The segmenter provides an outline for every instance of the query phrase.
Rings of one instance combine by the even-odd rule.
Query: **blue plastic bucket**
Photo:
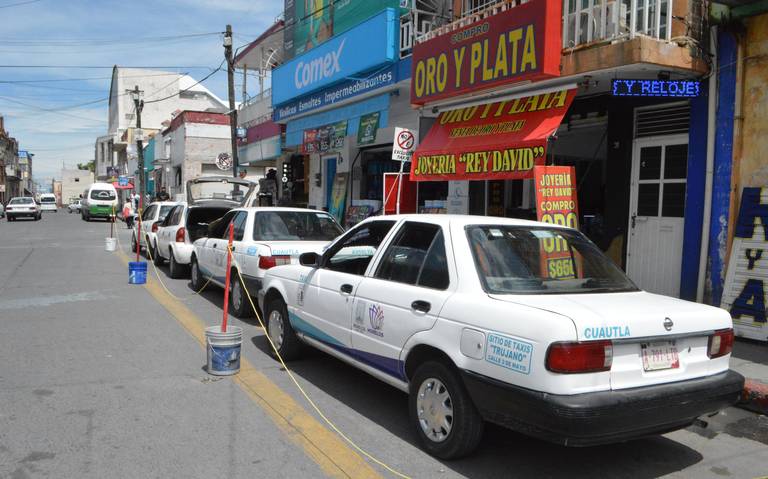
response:
[[[212,326],[205,329],[207,357],[207,373],[214,375],[233,375],[240,371],[240,359],[242,339],[242,327],[227,325],[226,332],[222,332],[220,326]]]
[[[147,263],[139,261],[140,262],[129,262],[129,284],[145,284],[147,276]]]

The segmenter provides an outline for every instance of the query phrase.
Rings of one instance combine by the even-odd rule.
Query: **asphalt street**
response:
[[[203,477],[394,477],[385,468],[366,459],[329,430],[292,383],[285,370],[267,354],[268,345],[255,319],[230,321],[244,328],[243,354],[246,366],[238,377],[216,378],[204,372],[205,355],[196,321],[213,326],[222,319],[222,289],[211,287],[195,296],[187,280],[170,280],[165,266],[159,272],[163,283],[176,298],[166,294],[155,277],[146,287],[127,284],[126,253],[108,253],[103,248],[110,224],[84,221],[61,210],[57,213],[46,213],[41,221],[0,222],[0,476],[14,479],[32,477]],[[490,425],[476,454],[463,460],[442,462],[419,450],[407,422],[406,395],[319,351],[289,365],[303,387],[327,417],[356,444],[390,467],[411,477],[447,478],[552,477],[636,477],[754,478],[768,475],[768,418],[738,409],[729,409],[709,420],[709,428],[697,427],[627,443],[589,448],[565,448],[536,440]],[[117,222],[121,246],[127,254],[129,230]]]

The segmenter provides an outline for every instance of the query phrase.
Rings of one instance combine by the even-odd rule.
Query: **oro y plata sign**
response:
[[[411,103],[421,105],[437,100],[495,87],[502,84],[556,77],[560,74],[562,4],[561,0],[532,0],[527,3],[519,5],[451,32],[446,33],[414,46],[412,64]]]

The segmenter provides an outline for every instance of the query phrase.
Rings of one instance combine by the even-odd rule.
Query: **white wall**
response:
[[[93,173],[87,170],[71,169],[61,169],[61,180],[62,184],[61,195],[62,204],[65,205],[69,204],[70,199],[79,197],[93,182]]]

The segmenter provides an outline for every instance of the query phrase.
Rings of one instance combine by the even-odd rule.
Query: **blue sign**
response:
[[[698,97],[701,89],[701,82],[697,80],[638,80],[614,79],[612,82],[612,96],[619,96],[646,97]]]
[[[125,176],[119,176],[118,181],[118,185],[121,186],[128,186],[128,178]]]
[[[343,82],[325,90],[311,94],[296,100],[286,103],[274,109],[273,120],[278,121],[294,117],[368,92],[380,88],[393,85],[398,81],[396,65],[390,65],[366,78]]]
[[[395,9],[388,8],[351,29],[329,40],[274,70],[272,76],[272,104],[278,105],[307,94],[347,78],[357,73],[371,70],[380,65],[397,60],[397,34],[399,22]]]

